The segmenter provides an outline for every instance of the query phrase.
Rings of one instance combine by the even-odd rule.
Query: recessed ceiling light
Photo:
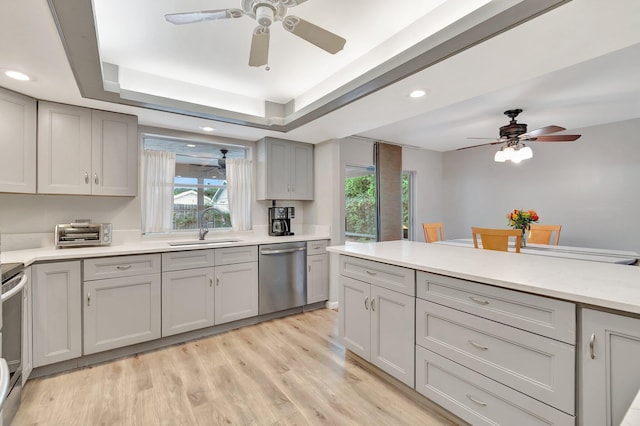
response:
[[[200,129],[204,131],[211,132],[217,129],[214,128],[209,126],[200,126]]]
[[[196,145],[194,144],[187,144],[187,147],[192,148],[196,147]]]
[[[18,71],[12,70],[7,70],[4,74],[11,78],[22,81],[29,81],[31,78],[26,74]]]
[[[414,90],[408,95],[412,98],[417,98],[425,96],[427,93],[427,91],[423,90]]]

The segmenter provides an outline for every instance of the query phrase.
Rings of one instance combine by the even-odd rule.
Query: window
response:
[[[369,242],[377,240],[377,217],[376,194],[376,174],[374,166],[365,167],[347,165],[345,171],[345,242]]]
[[[403,171],[402,176],[402,217],[403,239],[408,240],[413,240],[413,183],[414,182],[415,172]]]
[[[175,173],[173,194],[173,231],[199,229],[199,214],[209,207],[203,218],[204,225],[211,230],[218,229],[231,229],[231,223],[228,200],[228,191],[226,177],[226,158],[246,158],[246,147],[218,144],[153,135],[143,135],[144,149],[174,152],[176,156]]]

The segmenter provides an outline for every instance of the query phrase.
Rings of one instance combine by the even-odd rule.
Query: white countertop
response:
[[[463,247],[407,241],[389,241],[389,242],[353,244],[327,247],[328,251],[410,268],[542,295],[631,313],[640,314],[640,267],[562,258],[474,249]]]
[[[184,238],[162,239],[143,239],[121,243],[114,243],[108,246],[65,248],[58,249],[54,246],[8,251],[3,251],[0,256],[1,263],[21,262],[28,266],[36,262],[49,261],[58,261],[108,256],[129,255],[151,253],[232,247],[252,245],[282,243],[299,241],[326,240],[331,238],[326,234],[298,234],[291,236],[272,237],[261,235],[251,235],[243,234],[239,236],[231,234],[207,239],[206,241],[214,242],[218,240],[236,239],[240,241],[208,245],[170,246],[170,243],[181,241],[194,241],[198,239]]]

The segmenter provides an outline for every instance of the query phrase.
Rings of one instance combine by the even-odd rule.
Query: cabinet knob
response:
[[[365,309],[368,310],[369,308],[368,299],[369,301],[368,295],[366,298],[365,296],[364,303]]]
[[[89,176],[88,172],[84,172],[84,178],[85,184],[88,184],[89,182]]]
[[[97,173],[94,173],[94,182],[97,186],[99,182],[99,181]]]
[[[595,359],[595,333],[592,333],[590,337],[589,344],[590,355],[591,359]]]
[[[209,278],[210,287],[214,286],[213,285],[213,278],[211,275]]]
[[[371,301],[370,306],[371,304],[371,310],[374,311],[375,311],[375,298],[372,298]]]
[[[219,286],[220,280],[219,276],[216,276],[216,286]]]
[[[90,292],[88,292],[87,295],[87,306],[90,306],[90,301],[91,297],[90,296]]]

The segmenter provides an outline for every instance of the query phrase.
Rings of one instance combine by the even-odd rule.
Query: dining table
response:
[[[629,265],[638,265],[640,258],[640,254],[633,251],[578,247],[527,243],[526,247],[521,247],[520,253],[527,254],[590,261]],[[460,239],[443,240],[432,243],[435,244],[474,248],[473,238],[462,238]],[[514,249],[515,243],[509,242],[510,249]],[[483,247],[481,241],[478,242],[479,247]]]

